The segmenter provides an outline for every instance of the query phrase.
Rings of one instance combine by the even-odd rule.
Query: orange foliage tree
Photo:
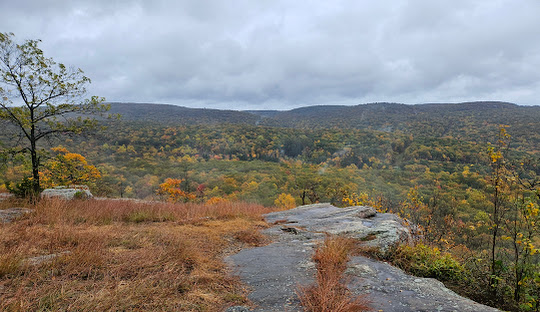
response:
[[[167,197],[168,200],[172,202],[186,202],[191,201],[196,199],[196,195],[192,193],[186,192],[181,189],[181,185],[183,181],[182,179],[177,179],[167,178],[163,183],[159,185],[159,189],[157,190],[157,194]]]

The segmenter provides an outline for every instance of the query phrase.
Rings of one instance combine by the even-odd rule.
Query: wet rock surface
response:
[[[396,215],[375,213],[372,207],[359,207],[338,208],[328,204],[315,204],[265,215],[266,221],[276,224],[263,232],[271,237],[274,242],[266,246],[246,249],[226,259],[233,273],[239,276],[250,289],[249,299],[256,306],[248,311],[291,311],[303,311],[296,294],[299,285],[307,285],[313,282],[316,270],[311,258],[318,243],[322,242],[326,234],[342,234],[360,238],[371,238],[365,243],[385,249],[396,242],[409,239],[409,233]],[[352,257],[345,275],[354,294],[367,294],[374,311],[478,311],[499,311],[459,296],[434,279],[413,277],[388,264],[363,257]]]

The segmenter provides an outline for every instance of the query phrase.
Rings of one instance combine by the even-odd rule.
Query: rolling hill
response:
[[[231,110],[227,110],[190,108],[175,105],[165,104],[131,103],[118,103],[110,103],[111,107],[109,113],[114,114],[120,114],[123,121],[146,122],[155,122],[163,124],[217,124],[221,123],[242,124],[255,124],[259,117],[253,114],[245,112]]]
[[[511,103],[490,101],[492,102],[476,102],[433,104],[417,104],[413,105],[394,103],[372,103],[353,106],[333,105],[309,106],[286,111],[264,110],[243,111],[189,108],[173,105],[157,104],[111,103],[111,113],[118,113],[122,115],[122,120],[129,122],[156,122],[162,124],[187,125],[198,124],[242,124],[305,129],[322,129],[341,128],[362,129],[410,134],[421,137],[450,137],[475,142],[484,142],[493,136],[499,125],[508,125],[515,147],[534,152],[540,152],[540,106],[521,106]]]

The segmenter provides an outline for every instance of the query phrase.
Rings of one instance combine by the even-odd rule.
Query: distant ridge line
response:
[[[122,120],[128,122],[149,122],[164,125],[207,125],[230,124],[293,128],[318,129],[341,128],[374,130],[388,132],[398,131],[415,133],[420,136],[429,128],[437,128],[441,135],[458,135],[474,128],[484,127],[495,128],[502,124],[512,125],[514,131],[540,133],[540,106],[522,106],[512,103],[500,101],[477,101],[473,102],[409,104],[382,102],[353,105],[319,105],[302,107],[284,111],[274,110],[227,110],[200,108],[190,108],[169,104],[111,102],[111,112],[123,115]],[[481,129],[482,133],[489,129]]]

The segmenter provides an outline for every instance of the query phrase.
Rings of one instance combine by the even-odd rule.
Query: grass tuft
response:
[[[313,257],[317,270],[316,283],[312,285],[299,287],[298,293],[302,305],[307,312],[338,312],[369,311],[368,302],[364,296],[353,296],[343,281],[343,274],[346,268],[350,253],[353,249],[354,245],[354,240],[348,238],[331,236],[326,238],[323,245],[318,248]]]
[[[11,251],[1,254],[0,255],[0,278],[12,277],[16,275],[21,274],[23,265],[23,260],[18,253],[14,252],[15,251]]]
[[[257,229],[251,228],[252,229],[242,230],[234,233],[234,238],[241,242],[242,242],[251,246],[259,246],[263,245],[266,241],[266,240],[265,236],[260,233]]]

